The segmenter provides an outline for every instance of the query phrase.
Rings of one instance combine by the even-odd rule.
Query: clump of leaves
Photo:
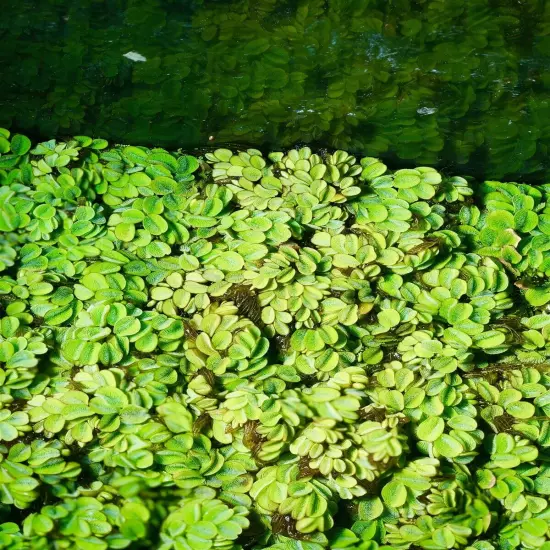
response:
[[[550,258],[545,217],[550,188],[490,182],[477,186],[426,167],[393,171],[374,157],[356,158],[343,151],[317,155],[307,147],[263,156],[259,150],[217,149],[200,159],[159,149],[117,145],[81,136],[63,144],[52,140],[35,146],[16,135],[0,174],[0,231],[0,471],[0,546],[11,550],[30,547],[203,549],[444,548],[548,548],[550,480],[546,451],[550,445]]]

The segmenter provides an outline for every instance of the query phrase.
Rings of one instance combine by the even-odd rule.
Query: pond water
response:
[[[214,144],[251,144],[268,149],[307,143],[381,157],[398,166],[433,165],[450,172],[488,178],[538,183],[548,181],[550,136],[550,2],[543,0],[145,0],[39,0],[4,0],[0,25],[1,49],[0,124],[36,138],[80,134],[104,137],[118,143],[153,145],[190,150]]]

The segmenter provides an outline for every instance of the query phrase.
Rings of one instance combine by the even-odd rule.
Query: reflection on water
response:
[[[550,120],[550,2],[543,0],[301,0],[79,0],[75,3],[61,0],[6,0],[0,20],[2,83],[0,90],[0,124],[38,136],[90,134],[120,142],[190,148],[204,146],[213,135],[217,144],[227,142],[279,147],[305,142],[358,151],[405,164],[428,164],[478,176],[542,182],[549,170]]]

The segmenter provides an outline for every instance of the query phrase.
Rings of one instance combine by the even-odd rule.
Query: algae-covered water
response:
[[[449,172],[535,183],[548,181],[550,134],[550,2],[543,0],[170,0],[77,0],[8,0],[2,3],[0,22],[1,49],[0,124],[39,138],[80,134],[100,136],[116,142],[191,149],[226,143],[249,144],[270,149],[307,142],[381,157],[397,165],[435,165]]]

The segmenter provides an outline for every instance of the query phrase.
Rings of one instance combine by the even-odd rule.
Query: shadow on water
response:
[[[0,124],[40,139],[81,133],[104,137],[116,142],[189,149],[223,143],[251,144],[266,150],[307,143],[381,157],[396,166],[435,165],[447,171],[479,177],[543,183],[550,172],[550,2],[543,0],[474,0],[451,2],[430,0],[81,0],[72,3],[65,0],[6,0],[0,22],[2,81],[0,89]]]

